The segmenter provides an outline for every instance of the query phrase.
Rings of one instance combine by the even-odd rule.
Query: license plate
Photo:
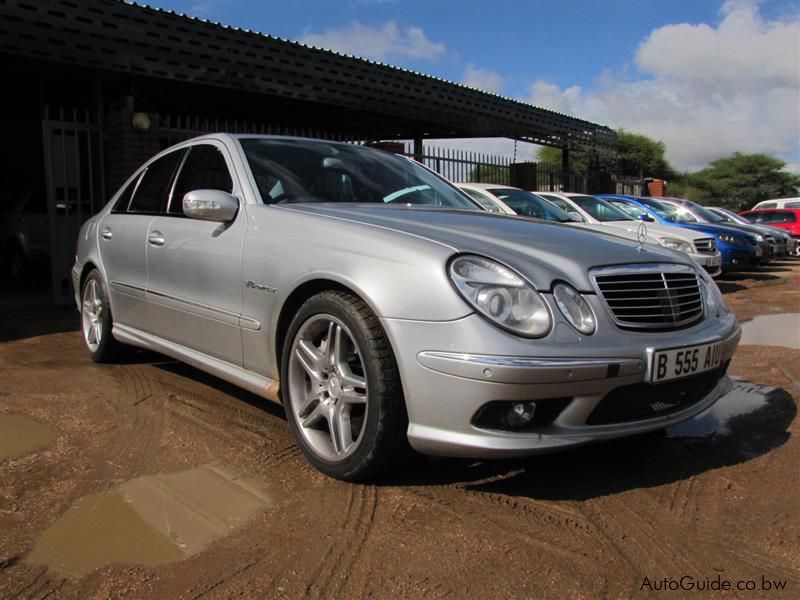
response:
[[[721,362],[721,354],[722,346],[721,341],[702,345],[656,351],[653,355],[650,373],[650,382],[655,383],[682,378],[713,369],[719,366]]]
[[[717,256],[713,257],[711,257],[707,259],[706,265],[709,266],[713,267],[720,266],[721,262],[721,257]]]
[[[755,253],[757,257],[759,257],[763,256],[763,250],[761,247],[757,247]]]

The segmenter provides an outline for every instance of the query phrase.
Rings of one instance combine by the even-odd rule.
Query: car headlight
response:
[[[737,245],[743,245],[743,240],[739,237],[732,234],[719,234],[715,237],[720,241],[730,244]]]
[[[596,328],[596,319],[591,307],[582,294],[569,285],[562,283],[557,283],[553,289],[553,295],[559,309],[566,319],[580,332],[586,335],[590,335],[594,333]]]
[[[701,289],[703,294],[703,298],[706,309],[707,315],[711,317],[719,317],[730,312],[719,288],[713,280],[707,277],[701,276]]]
[[[765,238],[762,235],[758,234],[754,234],[753,238],[754,236],[755,241],[760,242],[764,241]]]
[[[663,238],[659,238],[659,242],[661,245],[671,249],[686,253],[692,253],[693,249],[690,244],[682,240],[674,238],[665,237]]]
[[[548,307],[539,293],[519,275],[497,262],[479,256],[463,255],[452,260],[449,268],[451,280],[464,299],[482,315],[500,327],[521,336],[536,338],[546,335],[551,328],[552,320]]]

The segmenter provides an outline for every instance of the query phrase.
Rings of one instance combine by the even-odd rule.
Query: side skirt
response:
[[[115,338],[121,342],[161,353],[175,359],[183,362],[271,401],[280,404],[278,381],[259,375],[232,364],[193,350],[186,347],[124,325],[115,324],[112,333]]]

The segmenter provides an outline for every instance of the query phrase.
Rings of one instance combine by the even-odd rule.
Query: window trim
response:
[[[195,143],[191,143],[181,147],[180,150],[184,150],[184,155],[177,166],[170,185],[168,199],[165,212],[158,215],[173,218],[181,218],[185,219],[192,218],[187,216],[182,212],[178,213],[170,212],[174,195],[175,187],[185,164],[193,149],[200,146],[210,146],[216,149],[221,154],[231,180],[231,191],[229,192],[237,201],[239,205],[239,210],[237,210],[237,217],[241,210],[243,203],[240,193],[237,193],[237,188],[240,188],[234,165],[228,153],[225,145],[214,139],[202,139]]]
[[[141,215],[150,216],[160,216],[165,215],[169,201],[165,204],[163,210],[151,211],[131,211],[131,206],[135,198],[145,174],[149,171],[152,165],[161,160],[166,158],[175,153],[181,153],[184,155],[180,157],[172,171],[167,188],[171,191],[178,167],[182,162],[186,154],[187,147],[181,146],[161,153],[149,161],[139,174],[137,182],[129,200],[126,210],[123,214]]]

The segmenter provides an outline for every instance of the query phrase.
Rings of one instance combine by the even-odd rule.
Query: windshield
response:
[[[624,221],[633,220],[633,218],[621,210],[601,199],[591,196],[570,196],[569,199],[594,218],[601,222]]]
[[[476,206],[447,182],[416,163],[405,158],[386,152],[355,145],[315,140],[278,138],[247,138],[239,140],[264,204],[332,202],[378,203],[477,210]]]
[[[689,212],[685,210],[680,210],[674,205],[665,203],[650,199],[642,198],[638,198],[639,202],[650,208],[653,212],[666,221],[670,223],[697,223],[697,219]]]
[[[527,216],[549,221],[562,222],[574,222],[573,218],[563,211],[535,194],[515,188],[495,188],[487,190],[519,215]]]
[[[642,216],[650,217],[645,210],[639,207],[621,200],[609,199],[606,201],[635,219],[638,219]]]
[[[716,215],[720,217],[721,222],[730,223],[741,223],[735,217],[734,215],[728,214],[724,209],[716,208],[708,209]]]
[[[480,193],[470,189],[460,188],[463,192],[467,194],[485,210],[488,212],[498,213],[502,213],[501,208],[495,204],[492,200]]]
[[[688,201],[685,207],[690,210],[695,216],[704,221],[710,223],[721,223],[726,221],[726,219],[710,210],[694,202]]]

